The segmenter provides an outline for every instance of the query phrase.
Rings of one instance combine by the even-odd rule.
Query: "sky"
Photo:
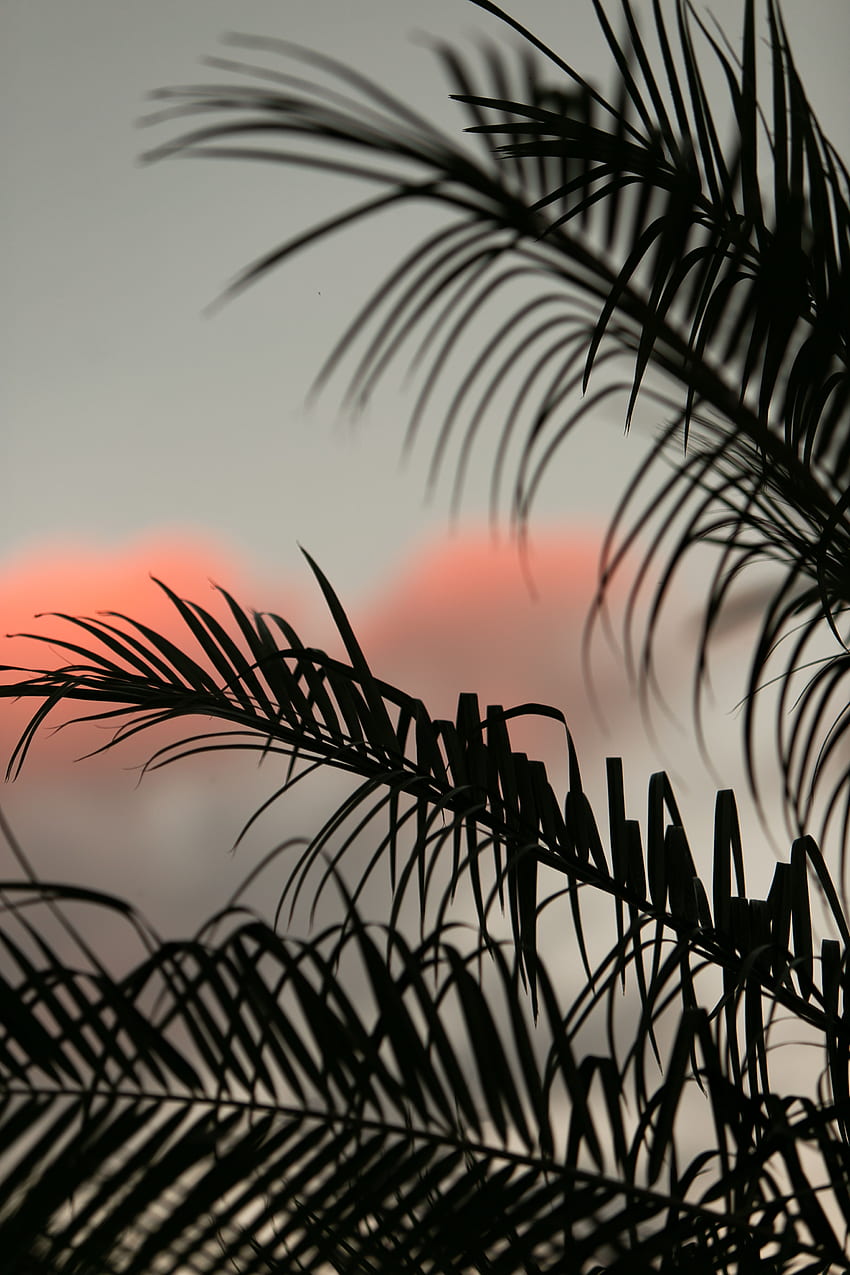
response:
[[[433,438],[425,437],[407,465],[401,465],[401,438],[409,400],[379,395],[368,421],[356,429],[336,416],[339,399],[331,390],[311,415],[304,412],[305,393],[333,339],[405,240],[405,218],[384,220],[320,246],[209,318],[203,312],[244,264],[349,195],[307,173],[215,162],[138,165],[139,154],[174,130],[139,128],[151,89],[209,77],[198,60],[221,51],[220,36],[232,29],[283,36],[351,61],[449,128],[461,122],[433,57],[415,36],[424,30],[472,48],[476,37],[505,38],[499,22],[464,0],[373,0],[347,5],[338,0],[185,0],[116,5],[109,0],[5,0],[0,16],[3,113],[4,231],[0,247],[5,365],[0,462],[7,477],[0,519],[0,556],[73,537],[97,547],[168,529],[214,533],[260,568],[301,571],[297,543],[304,544],[331,577],[356,591],[375,582],[429,537],[444,535],[448,520],[448,483],[426,504],[424,476]],[[566,452],[542,498],[540,520],[604,519],[641,451],[641,439],[622,440],[619,419],[593,419],[580,438],[581,458]],[[842,0],[819,0],[816,10],[795,0],[784,8],[807,83],[826,123],[846,129],[844,55],[850,43],[850,10]],[[563,5],[527,0],[518,12],[527,24],[603,85],[609,64],[588,0]],[[463,507],[467,518],[486,517],[490,453],[484,446]],[[710,9],[733,32],[741,0],[725,0]]]
[[[486,529],[490,451],[479,451],[458,522],[451,523],[448,483],[426,498],[429,437],[402,463],[402,438],[409,402],[397,389],[379,395],[363,422],[341,419],[333,391],[309,412],[303,406],[313,375],[359,301],[404,248],[409,223],[384,221],[324,245],[209,316],[205,310],[243,265],[284,237],[312,223],[347,192],[302,173],[214,163],[138,163],[140,153],[169,133],[140,127],[151,89],[209,77],[199,64],[229,29],[284,37],[347,60],[451,128],[458,118],[421,33],[467,43],[502,35],[498,22],[461,0],[370,0],[355,4],[334,0],[149,0],[143,5],[101,0],[6,0],[0,11],[3,196],[0,289],[5,364],[0,462],[5,479],[0,515],[0,597],[5,631],[32,631],[36,611],[128,610],[168,622],[147,575],[153,572],[206,603],[211,577],[247,603],[291,616],[312,643],[329,633],[299,544],[316,558],[349,608],[376,668],[451,712],[459,689],[479,689],[484,700],[544,699],[565,705],[597,771],[604,751],[625,752],[641,794],[650,770],[674,758],[691,790],[693,817],[707,818],[711,795],[690,733],[673,734],[662,762],[638,723],[634,698],[612,661],[603,656],[607,743],[590,713],[578,648],[600,534],[647,441],[636,432],[626,440],[616,416],[596,415],[553,467],[531,530],[539,599],[530,598],[511,547],[490,548]],[[2,794],[3,807],[37,862],[127,888],[174,927],[207,903],[245,868],[226,854],[263,781],[246,765],[137,783],[131,764],[117,776],[79,762],[70,736],[40,742],[23,777]],[[819,0],[817,8],[792,0],[783,7],[801,71],[827,131],[847,151],[845,55],[850,44],[850,9],[845,0]],[[526,0],[517,15],[603,87],[608,83],[603,43],[588,4]],[[664,655],[675,693],[687,685],[687,627],[702,587],[697,579]],[[735,724],[720,681],[723,782],[739,781]],[[734,38],[740,0],[725,0],[709,7]],[[4,749],[13,736],[8,722],[0,730]]]

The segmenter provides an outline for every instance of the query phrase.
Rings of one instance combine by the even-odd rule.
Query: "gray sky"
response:
[[[423,29],[454,42],[477,34],[504,35],[499,22],[463,0],[368,0],[364,3],[317,0],[148,0],[143,4],[96,0],[5,0],[0,13],[3,174],[2,296],[4,365],[0,563],[30,544],[78,539],[109,544],[153,530],[184,528],[213,533],[261,568],[301,570],[295,542],[308,546],[335,581],[354,589],[376,580],[425,535],[445,532],[449,487],[426,506],[423,481],[432,438],[427,436],[406,469],[398,463],[406,400],[379,394],[368,421],[355,432],[338,420],[332,391],[309,419],[301,408],[313,372],[369,287],[405,246],[405,214],[325,244],[208,319],[201,312],[233,274],[256,254],[326,213],[329,199],[356,196],[307,173],[217,162],[136,165],[139,151],[171,133],[136,128],[149,89],[208,78],[197,59],[220,50],[219,36],[230,29],[281,36],[347,59],[449,127],[460,120],[432,55],[410,38]],[[611,419],[583,432],[580,451],[566,451],[541,502],[541,519],[605,516],[641,449]],[[846,130],[846,54],[850,46],[850,9],[845,0],[791,1],[784,8],[806,82],[829,130]],[[589,1],[524,0],[516,14],[606,89],[608,64]],[[471,517],[485,512],[490,452],[483,448],[464,508]],[[724,0],[709,7],[734,36],[741,0]]]
[[[231,28],[283,36],[348,59],[450,121],[455,117],[433,57],[408,38],[422,22],[422,7],[411,3],[201,3],[116,5],[110,0],[34,4],[11,2],[3,8],[6,203],[3,272],[7,368],[3,468],[13,479],[0,515],[0,552],[7,554],[28,542],[75,533],[105,542],[162,526],[208,529],[269,567],[297,563],[296,540],[306,545],[336,579],[355,585],[371,580],[427,529],[444,530],[446,499],[426,509],[423,491],[427,444],[404,473],[399,467],[403,404],[384,398],[355,438],[337,418],[332,393],[309,420],[301,408],[312,375],[355,306],[395,257],[384,254],[388,232],[403,249],[405,229],[398,218],[321,248],[209,320],[201,312],[233,274],[257,253],[327,212],[328,186],[309,174],[213,163],[136,166],[138,152],[170,133],[135,128],[153,87],[210,78],[197,59],[220,51],[219,36]],[[450,36],[488,25],[484,16],[458,0],[429,4],[428,28]],[[470,493],[469,510],[481,508],[481,493]]]

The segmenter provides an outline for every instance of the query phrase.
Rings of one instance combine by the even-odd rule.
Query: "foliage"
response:
[[[593,3],[615,63],[619,96],[611,102],[489,0],[472,0],[525,37],[519,56],[486,50],[478,73],[454,49],[436,49],[484,153],[472,153],[351,69],[277,41],[238,40],[270,62],[213,61],[234,83],[167,91],[161,121],[199,114],[203,122],[158,152],[248,158],[328,169],[376,185],[378,193],[281,246],[245,271],[234,291],[351,221],[413,201],[437,202],[447,219],[392,270],[332,351],[322,381],[359,345],[348,401],[359,406],[407,345],[421,380],[409,428],[422,429],[461,333],[518,299],[463,370],[436,427],[435,473],[465,420],[456,466],[458,490],[485,423],[496,420],[495,498],[521,434],[511,509],[524,525],[542,474],[571,429],[606,396],[623,393],[626,421],[645,400],[669,421],[620,508],[603,568],[602,591],[637,536],[649,544],[631,596],[644,590],[652,561],[665,552],[637,662],[649,681],[653,635],[675,574],[695,543],[715,542],[719,551],[694,674],[703,677],[709,643],[742,569],[765,557],[781,566],[751,662],[746,731],[752,758],[756,695],[786,634],[777,741],[795,837],[763,900],[749,897],[734,796],[718,793],[710,879],[701,880],[667,776],[651,777],[645,826],[626,816],[621,764],[609,759],[606,832],[589,805],[566,721],[548,706],[487,707],[462,694],[455,721],[433,720],[423,703],[374,675],[330,584],[311,562],[345,648],[341,659],[305,645],[284,618],[245,609],[222,591],[225,619],[169,593],[187,629],[180,647],[127,616],[69,617],[65,668],[15,671],[1,693],[40,701],[9,765],[16,774],[46,716],[70,701],[116,728],[107,748],[161,723],[206,718],[206,729],[157,750],[152,767],[203,749],[245,747],[288,758],[280,793],[328,765],[351,775],[352,791],[294,858],[281,904],[339,890],[341,920],[308,941],[281,936],[268,922],[227,912],[192,941],[161,943],[118,901],[38,880],[4,883],[0,1125],[3,1252],[19,1272],[401,1271],[455,1272],[848,1271],[850,1117],[848,919],[810,824],[813,788],[831,774],[822,839],[845,851],[850,770],[839,767],[846,722],[841,689],[848,658],[839,630],[848,600],[848,180],[804,98],[777,6],[766,0],[768,107],[760,106],[756,5],[745,4],[740,61],[684,3],[653,3],[654,45],[640,33],[632,5],[621,0],[622,39],[599,2]],[[132,972],[118,977],[85,942],[70,960],[50,927],[81,905],[115,911],[137,926],[148,951]],[[562,799],[543,765],[511,747],[512,719],[531,713],[563,723],[568,787]],[[787,1022],[822,1061],[809,1089],[775,1085]],[[735,142],[724,147],[699,64],[710,46],[728,86]],[[388,924],[367,925],[361,910],[367,878],[386,870],[394,897]],[[574,945],[575,986],[546,957],[551,918]],[[373,852],[366,872],[348,886],[344,867],[365,842]],[[420,938],[405,936],[401,908],[414,901]],[[820,661],[797,697],[798,673],[815,647]],[[470,901],[476,927],[460,926],[459,897]],[[659,496],[655,464],[669,466]]]

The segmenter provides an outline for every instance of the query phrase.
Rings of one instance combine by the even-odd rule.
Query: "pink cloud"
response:
[[[82,544],[41,547],[0,566],[0,664],[36,668],[58,668],[75,658],[60,647],[18,634],[39,634],[89,645],[89,636],[50,612],[90,618],[111,610],[142,622],[180,644],[192,645],[182,621],[167,595],[150,579],[153,574],[180,596],[197,602],[224,620],[224,606],[210,582],[218,583],[247,605],[270,594],[270,582],[263,583],[235,554],[211,540],[180,532],[139,539],[131,544],[111,549]],[[64,768],[70,760],[105,741],[102,728],[93,740],[91,728],[72,727],[58,732],[50,729],[75,714],[70,710],[57,709],[36,741],[27,765]],[[0,762],[5,767],[9,754],[38,702],[1,700],[0,705]],[[279,579],[275,585],[276,603],[298,626],[303,612],[303,588]],[[96,762],[91,775],[103,773]],[[3,674],[3,681],[13,680],[12,674]]]
[[[597,732],[581,651],[584,625],[597,588],[601,533],[596,528],[568,526],[534,534],[524,559],[513,541],[494,542],[488,530],[466,531],[451,540],[425,546],[407,562],[363,611],[358,631],[367,656],[380,676],[423,698],[433,715],[454,716],[459,691],[476,691],[483,706],[497,702],[506,707],[531,702],[550,704],[563,710],[572,730],[581,734]],[[601,686],[616,687],[619,700],[628,694],[620,664],[615,664],[599,642],[593,667]],[[553,728],[545,723],[539,732],[521,732],[524,747],[543,747]]]
[[[572,728],[590,729],[592,718],[580,651],[583,625],[596,588],[600,535],[593,528],[564,528],[535,535],[524,560],[513,542],[494,543],[487,529],[468,531],[422,547],[366,602],[348,596],[342,583],[334,582],[376,674],[423,698],[433,715],[454,715],[459,691],[475,691],[483,704],[551,703],[565,710]],[[77,640],[74,629],[44,611],[90,616],[113,610],[141,621],[199,654],[169,599],[149,578],[154,573],[179,595],[201,603],[227,623],[226,607],[210,588],[211,579],[227,588],[241,604],[279,612],[292,622],[308,644],[333,641],[331,626],[306,567],[303,582],[261,580],[222,546],[183,535],[159,536],[111,551],[82,546],[41,549],[0,568],[0,632],[41,633]],[[27,765],[63,765],[104,740],[102,729],[94,741],[81,727],[55,733],[41,732]],[[26,638],[0,638],[0,662],[31,667],[58,667],[68,658],[61,648]],[[0,706],[0,750],[7,756],[35,705],[34,700],[15,704],[7,700]],[[54,725],[73,714],[58,710]]]

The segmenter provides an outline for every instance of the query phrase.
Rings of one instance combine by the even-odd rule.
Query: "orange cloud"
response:
[[[494,543],[488,530],[470,530],[421,548],[365,603],[347,595],[343,582],[333,581],[375,673],[423,699],[433,715],[453,716],[460,691],[476,691],[482,704],[550,703],[562,709],[580,741],[596,730],[580,654],[583,627],[596,587],[601,534],[591,529],[566,527],[535,535],[524,559],[513,542]],[[302,582],[260,580],[220,545],[177,535],[146,539],[110,552],[83,546],[40,550],[0,568],[0,633],[38,633],[87,642],[59,618],[37,614],[46,611],[88,616],[111,610],[140,620],[200,656],[170,600],[148,578],[154,573],[181,596],[202,603],[227,623],[226,609],[210,588],[211,579],[225,587],[244,605],[278,612],[291,621],[307,643],[338,645],[306,565]],[[106,740],[105,729],[72,727],[58,732],[41,731],[26,766],[62,766]],[[71,658],[61,648],[27,638],[0,638],[0,663],[38,668],[59,666]],[[0,701],[0,760],[6,760],[37,701]],[[618,663],[605,656],[597,667],[608,701],[630,696]],[[545,722],[540,731],[517,731],[518,746],[542,752],[558,735],[557,728]],[[114,764],[138,764],[148,755],[149,741],[144,739],[115,756]],[[55,726],[73,716],[73,710],[58,709],[51,720]],[[76,775],[86,780],[90,761]]]
[[[597,588],[601,533],[591,528],[563,528],[533,535],[526,558],[522,558],[515,543],[503,540],[496,544],[487,530],[467,532],[437,545],[427,545],[409,560],[364,613],[358,630],[369,660],[380,676],[423,698],[433,715],[454,716],[459,691],[476,691],[483,706],[495,702],[507,707],[530,702],[550,703],[564,711],[571,729],[581,734],[595,731],[595,720],[581,654],[583,628]],[[619,698],[629,695],[620,667],[600,647],[593,667],[601,683],[610,689],[616,680]],[[541,722],[541,732],[521,732],[523,746],[541,745],[554,728]]]
[[[247,605],[268,595],[269,589],[231,552],[210,540],[179,533],[145,538],[113,550],[87,545],[44,546],[0,566],[0,664],[38,669],[60,667],[75,657],[58,646],[18,634],[39,634],[88,645],[90,637],[50,612],[91,618],[108,610],[145,623],[179,644],[190,645],[185,626],[167,595],[149,578],[154,574],[178,594],[222,614],[222,604],[211,588],[211,581],[221,585]],[[50,717],[36,742],[27,765],[62,766],[106,740],[102,727],[94,741],[90,730],[74,727],[58,732],[49,730],[74,715],[72,709],[59,709]],[[25,724],[37,706],[37,700],[0,701],[0,764],[4,766]],[[301,590],[287,581],[275,585],[276,603],[298,625],[302,608]],[[3,674],[3,681],[13,680],[13,675]]]

